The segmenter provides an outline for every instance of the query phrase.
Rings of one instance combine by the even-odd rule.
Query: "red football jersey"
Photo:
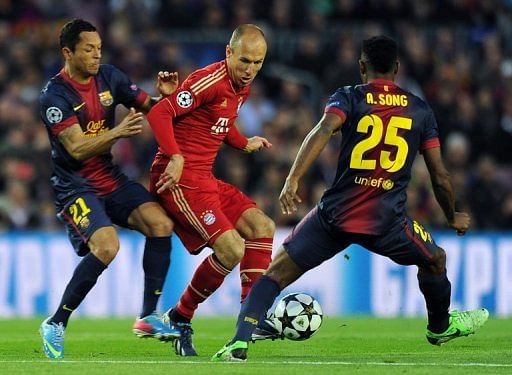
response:
[[[238,134],[235,123],[241,105],[246,101],[250,91],[249,86],[237,88],[230,79],[225,60],[195,71],[188,77],[174,93],[162,100],[161,104],[169,108],[171,113],[175,139],[185,160],[184,170],[210,171],[222,142],[236,146],[230,139],[229,132]],[[163,164],[167,165],[168,159],[159,148],[154,164]],[[246,145],[237,145],[242,148]]]

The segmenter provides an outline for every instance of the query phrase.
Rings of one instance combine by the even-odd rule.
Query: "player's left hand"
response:
[[[292,178],[288,177],[286,180],[282,190],[280,194],[279,198],[281,209],[283,214],[291,214],[297,210],[296,204],[295,202],[301,203],[302,202],[301,198],[297,195],[298,183],[297,179]]]
[[[156,86],[158,90],[161,95],[166,96],[171,95],[178,87],[179,82],[178,77],[178,73],[176,72],[160,71],[157,76],[157,82]]]
[[[271,148],[272,144],[265,138],[259,136],[255,136],[248,139],[248,143],[246,147],[245,146],[244,151],[249,153],[257,151],[259,151],[264,148]]]
[[[180,179],[183,170],[184,162],[184,157],[180,154],[175,154],[170,157],[169,162],[165,170],[160,176],[159,180],[157,181],[156,186],[158,188],[157,193],[160,194],[168,189],[173,190],[177,185]]]
[[[456,230],[457,235],[461,236],[465,234],[469,228],[471,220],[469,215],[467,213],[463,212],[455,212],[453,222],[449,223],[450,227],[451,227]]]

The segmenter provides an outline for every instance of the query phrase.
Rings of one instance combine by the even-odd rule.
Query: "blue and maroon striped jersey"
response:
[[[437,125],[432,110],[423,100],[395,85],[392,81],[378,79],[365,84],[340,88],[329,99],[325,108],[325,112],[339,115],[344,121],[341,130],[342,135],[341,146],[335,180],[330,188],[324,193],[319,206],[325,218],[343,231],[367,234],[381,234],[405,217],[406,188],[411,178],[411,168],[418,151],[439,146]]]
[[[128,179],[113,162],[110,150],[101,155],[95,156],[83,161],[79,161],[72,158],[58,139],[58,134],[63,130],[75,124],[79,124],[86,137],[95,137],[115,127],[115,108],[117,104],[122,104],[128,107],[140,107],[149,95],[133,84],[125,74],[113,66],[109,65],[101,65],[98,74],[86,84],[81,84],[73,80],[63,69],[47,83],[40,95],[40,114],[48,133],[52,149],[52,159],[54,166],[51,182],[56,194],[57,202],[64,202],[68,196],[87,191],[101,196],[109,194]]]

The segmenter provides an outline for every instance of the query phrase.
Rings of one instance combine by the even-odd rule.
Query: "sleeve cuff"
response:
[[[336,115],[340,117],[343,124],[345,121],[347,116],[346,116],[345,112],[335,107],[327,107],[324,112],[325,113],[331,113]]]
[[[78,118],[75,116],[71,116],[61,122],[50,127],[52,134],[56,136],[62,131],[71,126],[79,123]]]
[[[145,102],[149,96],[149,94],[142,90],[140,90],[134,102],[136,107],[141,107]]]
[[[422,153],[426,150],[432,148],[440,147],[440,143],[439,138],[433,138],[426,140],[420,147],[420,153]]]

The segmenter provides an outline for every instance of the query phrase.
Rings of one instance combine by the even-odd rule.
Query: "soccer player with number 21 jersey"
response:
[[[166,341],[179,336],[179,331],[164,324],[154,312],[170,265],[172,222],[151,194],[141,185],[128,179],[112,161],[111,147],[120,139],[135,136],[141,132],[143,114],[135,109],[146,113],[158,99],[151,97],[129,80],[123,72],[111,65],[100,64],[102,53],[102,41],[95,27],[87,21],[76,19],[65,24],[60,33],[60,48],[65,61],[64,68],[47,83],[40,96],[40,114],[48,133],[52,149],[53,172],[51,183],[55,194],[58,217],[65,224],[69,238],[77,254],[82,257],[65,289],[57,310],[53,315],[44,320],[40,327],[44,351],[49,359],[60,359],[64,357],[64,335],[70,315],[80,304],[118,252],[120,246],[115,224],[142,232],[146,237],[143,259],[145,275],[143,306],[140,318],[136,320],[134,328],[139,335],[153,337]],[[157,87],[162,95],[170,95],[177,87],[177,77],[176,73],[160,72],[157,78]],[[130,108],[128,113],[119,124],[115,124],[115,109],[118,103]]]

